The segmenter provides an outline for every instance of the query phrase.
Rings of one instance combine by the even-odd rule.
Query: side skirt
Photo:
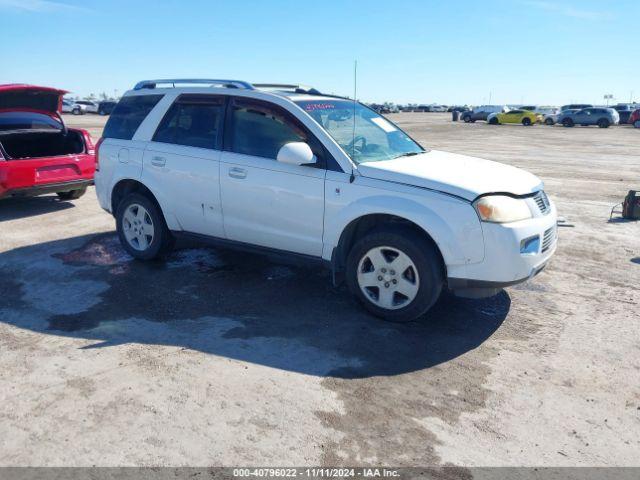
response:
[[[172,235],[177,239],[206,245],[219,248],[247,252],[266,256],[278,263],[299,266],[319,266],[331,270],[332,263],[320,257],[281,250],[271,248],[252,244],[194,233],[181,231],[171,231]]]

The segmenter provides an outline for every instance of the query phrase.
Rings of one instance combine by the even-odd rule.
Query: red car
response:
[[[62,98],[66,91],[52,88],[20,84],[0,85],[0,198],[10,196],[31,196],[49,193],[57,193],[60,198],[66,200],[79,198],[93,182],[95,167],[95,149],[89,133],[85,130],[66,128],[60,114]]]
[[[640,109],[635,109],[631,114],[628,123],[632,125],[636,128],[640,128]]]

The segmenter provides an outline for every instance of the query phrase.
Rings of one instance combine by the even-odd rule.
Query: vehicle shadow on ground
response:
[[[72,202],[59,200],[56,195],[50,196],[30,197],[20,197],[0,199],[0,222],[41,215],[64,210],[75,207]]]
[[[262,256],[204,248],[176,251],[164,261],[145,263],[134,261],[123,252],[114,233],[51,242],[0,253],[0,268],[10,273],[0,278],[0,307],[0,318],[3,322],[42,333],[95,340],[99,342],[82,348],[105,348],[128,343],[153,344],[177,346],[276,368],[313,375],[352,378],[401,374],[434,366],[455,358],[479,346],[497,330],[510,310],[510,296],[505,292],[485,300],[470,300],[445,297],[420,321],[403,324],[391,324],[369,316],[343,287],[335,288],[330,285],[328,273],[320,269],[281,266]]]

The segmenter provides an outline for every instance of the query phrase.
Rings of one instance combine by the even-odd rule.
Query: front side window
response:
[[[105,126],[103,134],[103,138],[114,138],[118,139],[131,140],[140,125],[164,95],[140,95],[124,97],[120,100],[112,112]]]
[[[219,149],[221,127],[224,114],[224,104],[222,99],[218,97],[190,95],[183,95],[172,105],[164,117],[153,137],[153,141],[209,149]]]
[[[288,142],[308,142],[308,136],[299,123],[287,112],[274,105],[241,99],[235,99],[232,103],[229,136],[229,142],[231,150],[236,153],[272,159],[276,159],[279,149]]]
[[[388,160],[404,156],[414,155],[426,151],[404,132],[377,113],[359,103],[347,100],[328,100],[303,100],[295,102],[307,113],[332,137],[355,163],[359,163]]]

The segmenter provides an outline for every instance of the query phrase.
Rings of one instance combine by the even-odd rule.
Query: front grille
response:
[[[550,211],[550,204],[547,196],[544,191],[539,191],[533,198],[537,205],[540,212],[544,215],[548,214]]]
[[[542,246],[542,253],[544,253],[550,249],[553,245],[556,239],[556,227],[551,227],[544,232]]]

